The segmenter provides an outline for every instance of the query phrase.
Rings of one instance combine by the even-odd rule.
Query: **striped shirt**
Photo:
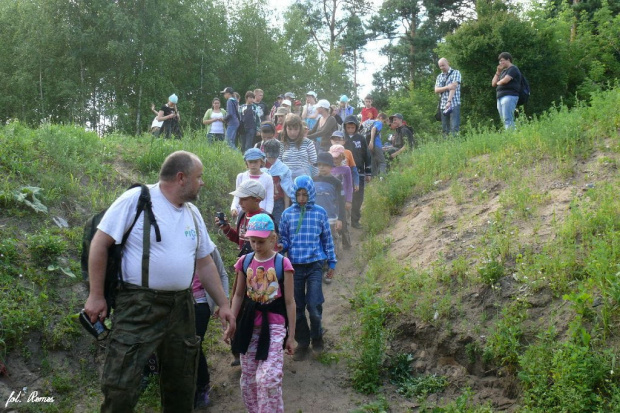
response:
[[[296,143],[289,144],[288,149],[284,144],[281,149],[280,160],[291,170],[293,181],[297,176],[304,175],[315,175],[313,167],[317,161],[317,155],[314,143],[309,138],[304,138],[298,149]]]

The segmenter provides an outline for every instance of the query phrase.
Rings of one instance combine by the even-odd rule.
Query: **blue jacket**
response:
[[[283,246],[282,252],[288,252],[288,257],[292,264],[306,264],[327,260],[329,267],[334,270],[337,262],[327,214],[325,209],[315,204],[316,192],[312,178],[306,175],[301,175],[295,179],[293,187],[294,193],[303,188],[308,192],[308,203],[302,207],[296,202],[296,197],[292,198],[293,204],[283,212],[280,223],[280,242]]]
[[[230,97],[227,101],[226,113],[228,113],[224,119],[227,126],[239,126],[240,122],[239,108],[237,100],[234,97]]]

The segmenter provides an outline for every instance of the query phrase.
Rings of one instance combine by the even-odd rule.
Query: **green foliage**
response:
[[[502,310],[501,318],[496,323],[491,334],[488,336],[484,352],[495,360],[501,365],[511,368],[515,367],[517,363],[522,350],[522,346],[521,339],[523,335],[523,328],[522,323],[527,317],[527,303],[516,301]]]
[[[351,413],[385,413],[389,411],[389,405],[385,397],[381,395],[376,401],[366,404],[352,411]]]
[[[410,354],[397,354],[390,363],[389,373],[391,382],[397,386],[397,392],[407,398],[411,398],[415,397],[421,400],[425,399],[429,395],[443,391],[448,385],[447,378],[440,376],[432,375],[414,376],[410,365],[414,357]]]
[[[472,402],[473,397],[473,393],[471,389],[467,388],[456,400],[442,407],[436,407],[429,411],[433,413],[492,413],[495,411],[489,406],[477,406]]]
[[[610,351],[598,351],[579,341],[571,340],[560,342],[553,328],[537,336],[537,342],[529,346],[519,359],[520,371],[518,375],[524,388],[523,407],[529,411],[543,412],[557,412],[568,411],[591,412],[608,411],[612,397],[617,397],[619,380],[614,368],[613,357]]]
[[[376,393],[381,385],[381,378],[383,362],[385,358],[386,343],[388,338],[388,333],[384,326],[386,317],[391,311],[386,302],[375,294],[372,289],[361,289],[356,296],[357,309],[360,333],[353,339],[351,359],[349,363],[353,388],[361,393],[368,394]]]
[[[26,241],[31,255],[31,259],[40,265],[54,263],[60,255],[64,254],[68,247],[67,243],[61,236],[54,234],[49,231],[45,231],[28,236]]]
[[[478,273],[481,279],[485,284],[492,285],[496,283],[501,278],[504,276],[504,267],[501,262],[492,257],[484,262],[482,266],[478,268]]]

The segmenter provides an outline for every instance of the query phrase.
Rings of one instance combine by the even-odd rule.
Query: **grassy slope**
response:
[[[492,289],[506,280],[506,274],[518,273],[517,282],[536,292],[552,292],[551,307],[566,298],[572,311],[568,325],[553,327],[543,321],[528,319],[528,303],[517,295],[496,304],[498,315],[488,320],[477,334],[488,337],[464,342],[462,351],[474,362],[496,367],[519,380],[520,402],[526,411],[606,411],[619,404],[618,376],[614,369],[615,355],[609,348],[618,334],[619,283],[616,276],[620,218],[620,205],[615,195],[619,180],[614,174],[608,182],[599,182],[574,204],[571,214],[553,225],[553,237],[510,242],[511,229],[531,220],[548,199],[533,178],[524,181],[522,171],[541,165],[565,181],[573,179],[576,164],[598,150],[608,151],[609,162],[617,165],[620,92],[616,91],[595,97],[591,106],[570,111],[560,108],[532,123],[521,125],[517,133],[483,132],[466,136],[458,142],[430,143],[401,160],[387,179],[368,188],[365,209],[368,240],[361,255],[367,263],[365,279],[350,302],[359,315],[350,332],[355,341],[350,354],[352,383],[359,391],[384,393],[367,411],[386,409],[391,387],[386,385],[389,374],[406,396],[449,393],[454,384],[437,380],[415,382],[409,375],[414,359],[396,353],[407,325],[413,321],[433,324],[435,310],[442,315],[434,328],[459,332],[459,319],[465,316],[458,303],[474,290]],[[205,164],[206,187],[198,204],[206,218],[228,205],[230,184],[244,164],[224,146],[207,147],[200,138],[180,141],[154,141],[149,137],[110,136],[103,139],[74,127],[44,126],[34,131],[14,123],[0,127],[0,360],[23,360],[24,367],[38,373],[41,392],[59,395],[62,402],[46,408],[64,411],[83,398],[79,383],[95,383],[93,360],[101,356],[101,349],[84,336],[74,319],[85,298],[78,261],[83,223],[88,216],[106,206],[133,181],[154,182],[162,159],[176,148],[197,152]],[[463,204],[487,202],[484,189],[468,194],[466,182],[502,183],[501,205],[490,228],[474,240],[477,247],[467,254],[449,255],[418,268],[395,264],[389,257],[390,241],[380,234],[393,217],[405,211],[405,203],[435,191],[438,180],[449,186],[453,197]],[[25,186],[42,187],[41,202],[49,208],[49,213],[36,212],[15,197]],[[452,389],[453,401],[443,411],[486,411],[472,405],[473,395]],[[58,216],[69,222],[69,229],[59,229],[51,219]],[[439,205],[430,220],[439,224],[444,218]],[[483,314],[477,314],[469,323],[479,322]],[[232,247],[230,242],[217,242],[221,247]],[[388,349],[387,342],[395,337],[397,342]],[[56,357],[70,352],[74,358]],[[87,394],[97,393],[89,384]]]
[[[620,91],[615,90],[595,96],[590,106],[571,110],[558,107],[536,121],[520,124],[517,132],[504,133],[484,132],[463,136],[460,140],[428,144],[401,160],[385,181],[368,189],[364,214],[373,218],[363,220],[370,237],[364,247],[366,278],[352,302],[362,321],[357,326],[362,332],[353,347],[358,349],[352,360],[353,384],[360,390],[389,396],[389,388],[382,388],[388,375],[402,394],[416,381],[411,377],[394,380],[394,373],[413,343],[423,343],[426,350],[455,358],[470,376],[509,377],[503,385],[516,387],[504,392],[519,400],[512,410],[545,412],[560,411],[614,411],[620,408],[620,377],[617,371],[620,295],[619,263],[620,259],[620,200],[617,195],[620,178],[616,170],[620,162]],[[397,237],[401,244],[417,242],[405,233],[413,221],[426,227],[421,236],[439,227],[449,240],[434,260],[413,266],[394,256],[391,247]],[[491,398],[479,399],[463,390],[463,381],[438,388],[453,402],[431,402],[445,406],[437,411],[488,411],[486,406],[476,407],[474,401],[498,403]],[[575,188],[565,215],[553,213],[544,221],[541,211],[549,211],[554,200],[551,189],[557,184]],[[442,372],[437,363],[418,350],[409,357],[410,365],[428,372]],[[412,208],[429,208],[428,222],[421,222],[410,214]],[[463,206],[458,217],[445,217],[445,202]],[[467,210],[487,211],[491,201],[497,202],[492,214],[468,215]],[[461,238],[466,239],[468,248],[459,247]],[[425,237],[420,244],[434,240]],[[464,230],[471,223],[473,231]]]

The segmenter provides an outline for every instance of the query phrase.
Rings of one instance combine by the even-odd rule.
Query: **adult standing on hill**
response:
[[[232,149],[236,149],[236,135],[240,124],[239,103],[233,94],[235,93],[232,87],[227,87],[220,93],[223,93],[225,99],[227,99],[226,110],[227,113],[224,119],[226,123],[226,140],[228,144]]]
[[[158,184],[149,186],[152,206],[161,235],[160,242],[156,241],[156,232],[151,226],[148,269],[143,276],[143,228],[146,211],[141,213],[125,244],[121,263],[124,285],[117,293],[114,315],[114,328],[110,335],[102,377],[103,402],[101,412],[132,412],[139,398],[142,371],[150,355],[155,352],[161,364],[160,381],[163,411],[192,413],[200,338],[196,336],[194,302],[190,287],[195,269],[202,284],[220,308],[218,317],[229,324],[224,334],[225,339],[230,338],[235,331],[235,318],[231,311],[214,262],[210,255],[214,248],[201,215],[191,201],[195,201],[202,186],[203,165],[195,154],[183,151],[177,151],[168,156],[161,167]],[[108,310],[104,294],[104,283],[109,247],[122,242],[125,233],[132,226],[141,189],[135,188],[124,193],[110,207],[102,219],[91,243],[89,258],[90,293],[83,309],[93,323],[107,318]]]
[[[207,126],[207,139],[209,143],[216,141],[224,141],[225,129],[224,119],[227,114],[225,110],[221,109],[221,101],[217,97],[212,100],[212,108],[207,110],[203,118],[203,124]]]
[[[461,86],[461,75],[459,71],[450,67],[449,61],[445,58],[441,58],[437,63],[442,73],[437,76],[434,92],[440,95],[440,106],[443,135],[446,136],[450,134],[458,134],[460,127]]]
[[[504,124],[505,129],[514,129],[514,114],[517,104],[521,87],[521,74],[518,68],[512,62],[512,57],[510,53],[506,52],[502,52],[499,56],[499,62],[492,80],[492,86],[496,87],[497,107],[500,117]]]
[[[328,152],[331,145],[330,139],[333,132],[338,130],[338,124],[333,116],[330,115],[330,102],[324,99],[320,99],[317,103],[315,107],[320,116],[319,119],[307,136],[310,139],[314,141],[318,152],[319,150]]]
[[[177,107],[178,99],[177,94],[172,94],[168,99],[168,103],[162,106],[158,113],[157,120],[163,123],[160,130],[160,135],[167,139],[174,135],[176,139],[180,139],[182,137],[182,133],[180,125],[180,114]]]

